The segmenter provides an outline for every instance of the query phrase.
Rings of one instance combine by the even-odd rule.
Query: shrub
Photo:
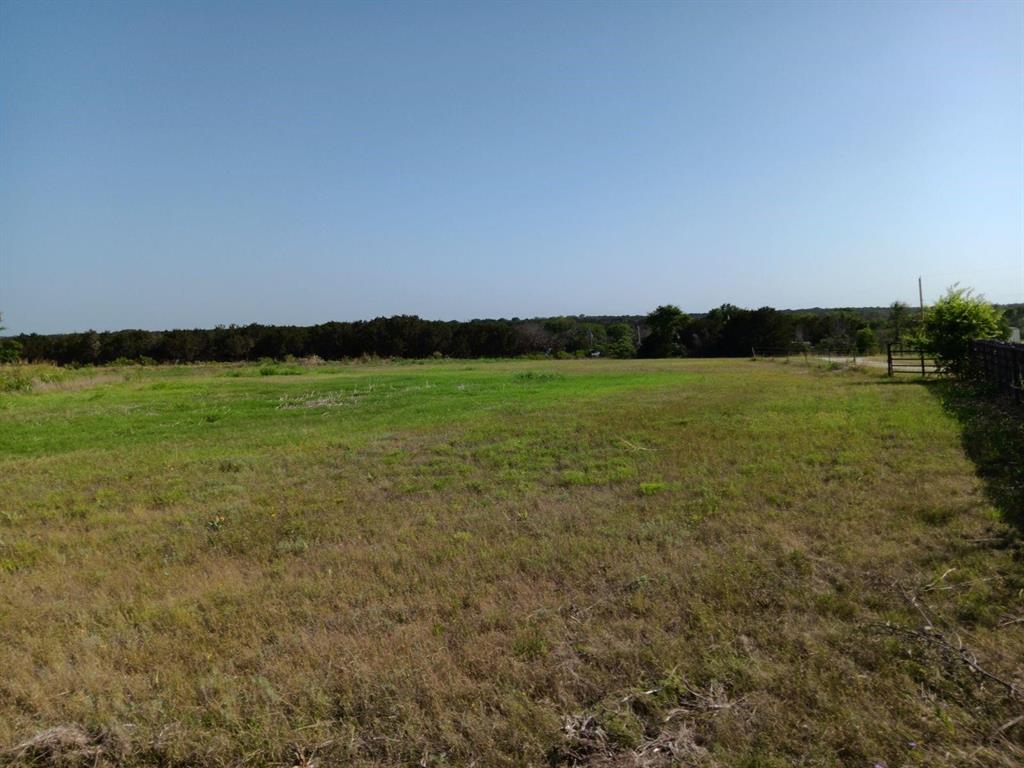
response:
[[[973,294],[971,289],[960,288],[955,285],[925,313],[924,332],[926,346],[935,358],[937,367],[942,371],[956,375],[963,375],[967,372],[971,341],[977,339],[1000,339],[1006,336],[1006,327],[1002,313],[985,300],[983,296]]]

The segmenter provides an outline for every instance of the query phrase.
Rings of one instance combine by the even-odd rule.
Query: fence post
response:
[[[891,378],[893,375],[893,367],[892,346],[892,342],[887,342],[887,360],[888,374]]]
[[[925,371],[925,363],[924,348],[919,349],[920,354],[921,374],[924,378],[926,374]]]

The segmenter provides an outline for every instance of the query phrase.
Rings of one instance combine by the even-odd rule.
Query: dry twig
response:
[[[1005,688],[1011,697],[1024,700],[1024,693],[1012,682],[996,675],[983,668],[978,662],[976,656],[960,642],[956,645],[950,642],[942,632],[930,625],[923,631],[915,630],[885,622],[884,624],[876,623],[869,625],[896,634],[914,638],[937,647],[944,651],[952,657],[958,659],[976,673],[996,683]]]

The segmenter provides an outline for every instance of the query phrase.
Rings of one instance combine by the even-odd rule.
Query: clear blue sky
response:
[[[955,281],[974,286],[994,301],[1024,301],[1024,7],[1023,3],[677,3],[33,2],[0,1],[0,302],[9,332],[208,326],[236,322],[310,323],[404,313],[447,319],[589,313],[641,313],[668,301],[697,312],[724,303],[788,307],[886,304],[897,298],[916,302],[916,277],[923,273],[927,300]]]

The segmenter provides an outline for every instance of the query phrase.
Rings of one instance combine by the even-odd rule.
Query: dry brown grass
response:
[[[127,745],[120,735],[104,730],[91,732],[78,726],[62,725],[46,729],[10,750],[5,756],[15,763],[31,765],[50,766],[57,768],[84,768],[101,764],[122,762],[126,756]]]

